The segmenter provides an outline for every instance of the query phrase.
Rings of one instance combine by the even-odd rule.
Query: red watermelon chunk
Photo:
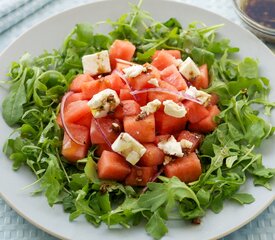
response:
[[[125,182],[126,185],[135,186],[146,186],[147,183],[151,181],[157,172],[157,167],[142,167],[132,166],[131,171],[131,173],[126,177]]]
[[[64,157],[70,162],[74,163],[78,160],[85,158],[87,156],[88,150],[90,144],[89,135],[89,128],[75,124],[67,124],[67,126],[70,132],[75,139],[80,142],[84,143],[85,144],[81,144],[75,143],[64,131],[64,135],[62,148],[61,152]]]
[[[152,101],[156,99],[157,99],[162,102],[166,100],[172,100],[175,102],[179,102],[179,96],[172,93],[177,93],[178,91],[176,87],[167,82],[160,80],[159,83],[159,89],[163,89],[165,91],[154,91],[148,92],[148,102]],[[169,92],[170,90],[171,92],[171,93]],[[166,91],[167,90],[169,91]]]
[[[186,125],[187,119],[186,117],[180,118],[176,118],[166,114],[162,111],[160,110],[156,112],[155,111],[156,126],[156,130],[157,134],[163,135],[168,134],[172,134],[180,131],[184,129]]]
[[[112,69],[115,69],[116,67],[116,58],[128,61],[132,61],[131,60],[134,55],[136,48],[132,43],[126,40],[115,40],[111,46],[109,50],[109,53],[110,61]]]
[[[167,50],[161,49],[163,50],[156,50],[153,56],[152,55],[152,60],[153,60],[158,57],[159,53],[162,51],[166,52],[177,59],[181,59],[181,52],[178,50]]]
[[[85,82],[89,82],[95,80],[88,74],[79,74],[81,75],[77,75],[73,80],[69,87],[69,90],[72,91],[77,92],[81,92],[81,85]]]
[[[209,112],[206,107],[198,103],[191,101],[188,100],[184,102],[184,105],[187,111],[187,115],[186,115],[189,122],[194,123],[198,122],[209,115]]]
[[[198,89],[204,89],[208,88],[209,84],[208,69],[207,64],[205,64],[199,67],[200,71],[200,75],[196,77],[192,82],[191,80],[192,85],[196,87]]]
[[[111,88],[111,84],[109,80],[110,79],[102,78],[98,79],[93,81],[85,82],[81,85],[81,88],[84,99],[90,100],[93,96],[103,90],[108,89],[106,88]]]
[[[76,101],[69,103],[65,109],[64,114],[64,118],[66,122],[71,123],[75,123],[82,119],[86,117],[91,119],[92,115],[91,111],[87,103],[89,102],[86,100],[79,100],[77,101]]]
[[[175,87],[180,91],[183,90],[187,89],[188,87],[184,79],[180,73],[175,65],[170,65],[161,71],[161,79],[164,81],[169,83]]]
[[[92,119],[90,131],[90,136],[92,144],[99,144],[106,143],[106,142],[104,138],[95,121],[96,121],[97,121],[109,142],[112,143],[114,142],[120,133],[121,132],[117,130],[119,129],[114,128],[114,124],[118,126],[118,128],[122,129],[122,127],[120,122],[118,119],[114,119],[107,117],[102,117],[104,118],[99,118],[96,120],[93,117]]]
[[[145,153],[139,161],[138,164],[140,166],[155,166],[159,165],[163,163],[165,154],[164,154],[162,150],[161,150],[155,145],[151,143],[147,143],[149,144],[144,144],[145,149],[146,147],[146,151]]]
[[[114,90],[118,93],[121,91],[119,90],[125,87],[125,84],[123,80],[114,72],[112,74],[105,76],[105,81],[106,79],[109,83],[110,81],[110,88]]]
[[[138,115],[129,116],[125,116],[123,122],[124,127],[124,131],[128,133],[134,138],[138,141],[142,143],[153,142],[155,139],[155,119],[154,114],[150,114],[144,118],[137,121]]]
[[[100,179],[111,180],[124,181],[124,180],[129,173],[130,175],[131,169],[129,165],[123,157],[118,154],[114,152],[104,150],[102,153],[97,165],[98,169],[98,176]]]
[[[125,100],[121,101],[121,102],[123,110],[123,115],[126,116],[136,115],[140,113],[140,106],[136,101],[132,100]]]
[[[158,54],[156,58],[153,59],[152,64],[152,65],[156,67],[157,69],[162,70],[169,66],[173,64],[175,64],[176,60],[175,57],[168,53],[167,51],[161,50]]]
[[[199,178],[202,172],[201,163],[199,159],[195,153],[194,152],[180,158],[178,158],[174,161],[170,162],[169,164],[165,165],[164,170],[165,175],[170,178],[174,176],[178,177],[180,180],[187,183],[195,181]]]
[[[219,108],[215,105],[213,105],[208,107],[209,115],[203,119],[198,122],[194,123],[191,123],[189,126],[189,130],[198,132],[203,133],[208,133],[213,131],[217,127],[217,123],[214,121],[214,117],[217,116],[220,112]]]
[[[184,152],[191,153],[189,152],[193,152],[197,149],[198,149],[203,139],[203,135],[198,133],[194,133],[187,130],[183,130],[179,135],[176,141],[187,140],[192,143],[192,146],[189,148],[184,148]]]

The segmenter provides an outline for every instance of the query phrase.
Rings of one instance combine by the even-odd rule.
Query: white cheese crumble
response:
[[[147,105],[140,107],[141,111],[140,115],[141,114],[143,114],[148,115],[157,111],[161,105],[161,102],[157,99],[154,100],[149,102],[148,101]]]
[[[114,151],[125,157],[127,161],[133,165],[135,165],[140,159],[144,154],[146,152],[146,148],[130,135],[127,133],[124,132],[120,134],[114,142],[111,147],[113,151]]]
[[[151,84],[155,86],[155,87],[159,87],[159,83],[157,78],[152,78],[147,81],[150,85]]]
[[[109,59],[109,54],[107,50],[103,50],[103,51],[88,55],[84,55],[82,58],[83,72],[92,75],[92,76],[104,73],[108,73],[111,72],[110,60]]]
[[[174,63],[176,67],[180,67],[178,66],[183,63],[183,60],[181,59],[175,59]]]
[[[180,142],[182,148],[190,148],[188,149],[192,148],[193,144],[191,141],[184,139],[183,138]]]
[[[210,100],[211,96],[211,95],[192,86],[191,86],[184,92],[187,94],[195,98],[200,101],[202,105],[207,105]]]
[[[163,164],[164,166],[171,162],[172,160],[173,162],[173,158],[170,156],[165,155]]]
[[[166,141],[162,141],[158,143],[158,146],[164,153],[172,156],[181,157],[184,155],[182,151],[182,148],[180,142],[177,142],[173,135]]]
[[[142,72],[146,72],[147,70],[147,68],[141,65],[134,65],[127,67],[122,69],[122,70],[125,74],[125,77],[129,77],[131,78],[136,77],[142,73]]]
[[[179,72],[188,80],[190,80],[200,75],[200,71],[196,64],[193,61],[189,56],[186,60],[179,64],[178,69],[179,67]]]
[[[185,107],[178,104],[171,100],[166,100],[163,102],[164,108],[164,113],[170,116],[177,118],[181,118],[185,116],[187,112]]]
[[[106,89],[94,95],[91,100],[87,103],[88,105],[91,109],[92,114],[95,118],[99,118],[107,116],[109,112],[113,111],[120,103],[120,100],[116,92],[117,91],[115,91],[111,89]]]

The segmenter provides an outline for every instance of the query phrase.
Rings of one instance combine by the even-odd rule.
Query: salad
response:
[[[257,150],[264,140],[272,135],[275,129],[267,120],[275,104],[267,100],[270,89],[269,80],[259,75],[257,60],[250,58],[235,60],[234,55],[239,49],[231,46],[229,40],[217,38],[217,31],[222,25],[206,26],[201,23],[191,23],[185,28],[174,17],[160,23],[141,9],[140,4],[132,6],[131,12],[124,14],[116,21],[106,20],[113,28],[107,35],[98,33],[91,24],[77,24],[59,50],[47,51],[35,58],[25,53],[19,61],[11,64],[9,75],[10,90],[2,105],[5,122],[16,129],[6,142],[3,151],[13,162],[13,169],[17,170],[26,164],[37,178],[35,194],[45,194],[50,206],[61,203],[71,222],[82,214],[94,226],[104,223],[110,226],[120,225],[128,228],[145,221],[146,232],[155,239],[161,239],[168,231],[166,224],[169,218],[177,218],[199,224],[208,209],[216,213],[221,211],[226,200],[247,204],[254,201],[253,195],[239,191],[249,176],[256,184],[271,190],[269,183],[274,176],[275,170],[265,167],[262,162],[262,156]]]

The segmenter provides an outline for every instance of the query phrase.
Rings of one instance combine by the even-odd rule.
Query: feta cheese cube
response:
[[[200,101],[202,105],[207,105],[210,100],[211,96],[211,95],[203,91],[199,90],[198,91],[195,87],[191,86],[184,92],[187,94],[195,98]]]
[[[180,142],[177,142],[173,135],[166,141],[162,141],[158,143],[158,146],[164,153],[172,156],[181,157],[184,155],[182,151],[182,148]]]
[[[156,99],[152,101],[147,103],[147,105],[140,107],[141,111],[141,114],[149,115],[150,114],[156,112],[159,108],[161,104],[161,102],[157,99]]]
[[[185,105],[179,105],[173,101],[171,100],[166,100],[163,102],[164,108],[164,113],[170,116],[177,118],[181,118],[185,116],[187,112],[185,107],[183,106]]]
[[[112,150],[118,153],[126,158],[126,162],[127,161],[133,165],[135,165],[140,159],[144,154],[146,152],[146,148],[130,135],[128,133],[122,132],[117,138],[112,145]]]
[[[147,81],[147,82],[155,86],[155,87],[159,87],[158,79],[156,78],[152,78]]]
[[[174,63],[176,67],[180,67],[178,66],[183,63],[183,60],[181,59],[175,59]]]
[[[191,141],[184,139],[183,138],[180,142],[182,148],[192,148],[193,144]]]
[[[133,165],[134,165],[138,162],[140,158],[139,153],[136,152],[136,151],[132,151],[127,155],[126,160]]]
[[[190,80],[200,75],[200,71],[196,64],[193,61],[189,56],[186,60],[179,64],[178,69],[179,67],[179,72],[188,80]]]
[[[111,67],[109,58],[109,54],[107,50],[103,50],[103,51],[88,55],[84,55],[82,58],[83,70],[84,73],[87,73],[93,76],[96,75],[104,73],[108,73],[111,72]]]
[[[168,164],[172,161],[173,161],[173,158],[170,156],[165,155],[163,164],[164,166]]]
[[[91,109],[92,114],[95,118],[99,118],[107,116],[109,112],[113,111],[119,104],[120,102],[120,100],[116,92],[117,91],[115,91],[111,89],[106,89],[94,95],[92,98],[88,103],[88,105]]]
[[[129,78],[127,77],[131,77],[130,78],[136,77],[142,73],[142,72],[146,72],[147,70],[144,66],[140,65],[136,65],[138,64],[134,65],[133,65],[122,69],[122,70],[125,74],[125,77]]]

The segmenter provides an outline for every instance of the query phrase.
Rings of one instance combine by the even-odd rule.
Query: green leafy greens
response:
[[[269,81],[258,73],[258,62],[250,58],[246,58],[241,61],[233,60],[232,56],[239,49],[231,46],[229,39],[216,39],[216,32],[221,25],[207,27],[201,23],[192,23],[184,28],[174,17],[164,22],[159,22],[153,19],[148,12],[141,10],[139,5],[133,5],[131,12],[123,15],[116,21],[107,20],[105,23],[112,25],[113,30],[106,35],[96,33],[95,26],[88,24],[77,24],[73,30],[65,40],[61,49],[45,53],[33,59],[29,54],[23,55],[19,61],[12,63],[9,74],[10,90],[3,103],[3,116],[7,124],[17,128],[13,135],[7,141],[3,150],[12,161],[14,170],[18,170],[22,165],[27,165],[37,177],[38,188],[36,194],[43,192],[47,198],[50,206],[63,203],[64,211],[70,213],[70,221],[83,214],[89,222],[97,226],[103,221],[110,227],[118,224],[125,227],[137,225],[143,220],[147,221],[145,229],[155,239],[159,239],[168,232],[166,221],[172,216],[188,220],[194,220],[203,216],[208,208],[216,213],[220,212],[227,198],[242,204],[252,203],[255,199],[250,194],[238,192],[240,186],[244,184],[248,176],[253,177],[255,185],[260,185],[270,189],[270,181],[274,176],[275,170],[263,166],[262,155],[255,150],[266,139],[273,135],[275,128],[263,118],[261,111],[268,116],[275,105],[266,99],[270,89]],[[88,156],[76,165],[68,164],[60,153],[63,133],[55,121],[60,107],[60,101],[73,78],[82,71],[81,57],[86,54],[94,53],[109,48],[115,39],[129,39],[137,48],[134,61],[140,63],[149,62],[156,49],[180,49],[183,59],[189,56],[199,65],[206,63],[210,71],[211,83],[206,92],[218,94],[221,112],[216,120],[220,123],[215,131],[205,137],[199,153],[203,166],[203,175],[195,182],[186,185],[175,177],[171,178],[159,177],[158,182],[149,183],[147,191],[141,194],[139,190],[116,182],[99,180],[96,171],[97,159],[94,154],[95,147],[91,148]]]

